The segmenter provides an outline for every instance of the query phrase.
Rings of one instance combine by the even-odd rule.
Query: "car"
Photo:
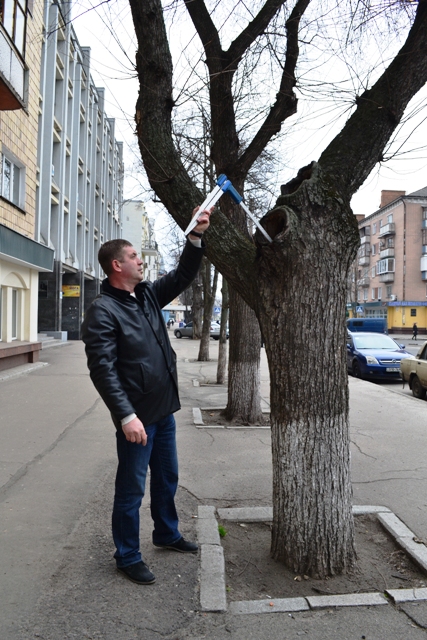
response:
[[[414,397],[422,399],[425,398],[427,389],[427,342],[425,342],[419,350],[416,356],[412,356],[403,360],[400,365],[402,379],[408,383]]]
[[[350,318],[346,320],[347,324],[347,330],[352,333],[357,332],[371,332],[388,334],[387,325],[387,320],[384,318]]]
[[[178,328],[174,330],[174,335],[178,338],[186,337],[193,338],[193,322],[191,321],[183,326]],[[219,323],[212,321],[210,325],[210,337],[219,341],[220,327]]]
[[[403,359],[410,358],[411,354],[405,350],[404,345],[399,344],[389,336],[384,334],[372,332],[348,332],[347,337],[347,363],[348,371],[355,377],[365,379],[400,379],[401,375],[401,371],[400,366]]]

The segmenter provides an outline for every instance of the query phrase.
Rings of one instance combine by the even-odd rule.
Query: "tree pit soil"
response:
[[[255,424],[242,422],[241,418],[237,418],[234,420],[228,420],[223,414],[223,410],[211,410],[205,409],[201,411],[204,425],[209,426],[240,427],[270,427],[270,417],[269,413],[264,413],[261,420]]]
[[[405,589],[426,587],[427,577],[387,533],[374,515],[355,516],[355,535],[357,555],[357,563],[351,574],[333,577],[322,580],[302,575],[296,575],[270,557],[271,522],[256,523],[220,522],[227,534],[221,539],[225,557],[227,598],[231,601],[334,595],[368,592],[383,592],[387,589]]]

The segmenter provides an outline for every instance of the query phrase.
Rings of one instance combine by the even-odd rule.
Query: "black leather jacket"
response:
[[[120,427],[120,420],[135,412],[144,425],[149,425],[180,409],[175,354],[171,346],[161,309],[181,293],[190,284],[197,274],[204,251],[187,242],[177,268],[153,283],[144,280],[135,287],[135,297],[125,290],[115,288],[109,284],[108,278],[103,281],[101,293],[94,301],[86,313],[82,328],[82,336],[85,346],[90,376],[98,392],[111,412],[116,427]]]

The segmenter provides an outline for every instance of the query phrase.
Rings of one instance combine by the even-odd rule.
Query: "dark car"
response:
[[[398,379],[401,377],[400,363],[402,359],[410,357],[412,355],[389,336],[384,334],[378,333],[358,332],[352,333],[348,332],[347,339],[347,362],[348,370],[357,378]]]

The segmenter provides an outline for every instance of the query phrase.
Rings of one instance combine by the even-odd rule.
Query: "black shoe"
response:
[[[177,541],[168,545],[164,545],[154,544],[154,546],[166,549],[171,549],[183,553],[197,553],[198,549],[198,545],[192,542],[187,541],[182,537]]]
[[[142,561],[125,567],[117,567],[117,570],[122,573],[130,580],[138,584],[145,585],[151,584],[155,582],[155,577],[150,571],[147,565]]]

